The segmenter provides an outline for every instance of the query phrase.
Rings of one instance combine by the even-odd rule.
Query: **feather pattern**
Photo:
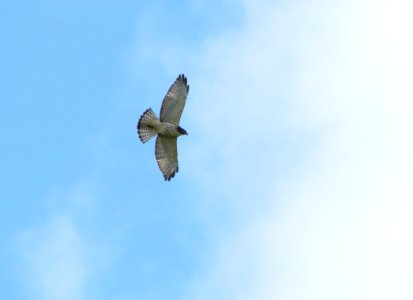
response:
[[[167,137],[162,135],[157,137],[156,144],[155,153],[157,162],[160,169],[163,175],[165,180],[168,181],[175,176],[179,169],[178,163],[177,142],[177,137]]]
[[[149,140],[157,134],[156,128],[156,124],[160,121],[150,107],[142,115],[139,120],[137,124],[137,130],[139,137],[143,144]]]
[[[161,108],[160,114],[160,118],[161,122],[167,122],[172,124],[178,126],[185,104],[186,100],[189,90],[189,86],[187,83],[187,79],[182,73],[170,87],[163,101]]]

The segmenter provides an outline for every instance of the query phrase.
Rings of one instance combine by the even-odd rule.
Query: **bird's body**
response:
[[[182,135],[187,135],[187,132],[179,126],[180,119],[189,90],[186,77],[183,74],[178,76],[175,82],[173,83],[163,101],[161,108],[160,118],[158,118],[151,108],[147,109],[140,118],[137,125],[137,129],[140,140],[144,143],[157,135],[155,154],[160,169],[164,176],[165,180],[171,180],[178,171],[177,138]]]
[[[183,134],[179,129],[180,127],[170,123],[161,121],[156,117],[150,116],[145,120],[146,115],[150,113],[149,108],[142,116],[138,123],[138,134],[142,142],[144,143],[149,140],[152,136],[156,135],[161,135],[171,137],[177,137]],[[140,121],[140,130],[139,130],[139,123]],[[144,138],[148,136],[150,138]]]
[[[183,134],[179,131],[179,127],[169,123],[160,122],[158,129],[158,135],[161,135],[171,137],[177,137]]]
[[[164,122],[160,122],[160,121],[154,124],[154,130],[160,135],[168,137],[179,137],[179,136],[184,134],[179,126],[176,126],[170,123]]]

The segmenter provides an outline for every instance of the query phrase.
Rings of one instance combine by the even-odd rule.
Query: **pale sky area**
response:
[[[0,137],[0,238],[0,299],[17,300],[219,300],[413,300],[413,3],[407,0],[377,1],[370,0],[330,1],[325,0],[269,1],[262,0],[186,1],[147,1],[44,0],[22,4],[16,1],[0,5]],[[180,124],[189,134],[178,139],[180,171],[169,183],[164,181],[156,163],[153,140],[142,146],[136,134],[136,121],[149,106],[158,114],[164,94],[180,72],[185,74],[191,87]]]

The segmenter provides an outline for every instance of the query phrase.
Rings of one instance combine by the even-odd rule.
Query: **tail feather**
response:
[[[137,130],[139,137],[143,144],[149,140],[157,134],[156,130],[154,128],[154,123],[158,121],[159,120],[158,118],[152,110],[151,108],[148,108],[142,115],[139,120],[137,124]]]

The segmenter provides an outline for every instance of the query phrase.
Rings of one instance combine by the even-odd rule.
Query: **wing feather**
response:
[[[173,84],[172,84],[163,100],[161,108],[160,117],[161,122],[167,122],[178,126],[185,104],[186,100],[189,90],[189,86],[187,83],[187,78],[182,74],[178,76],[178,77]]]
[[[175,137],[158,136],[156,142],[155,153],[158,165],[166,181],[170,181],[178,171],[178,163],[177,142],[177,138]]]

